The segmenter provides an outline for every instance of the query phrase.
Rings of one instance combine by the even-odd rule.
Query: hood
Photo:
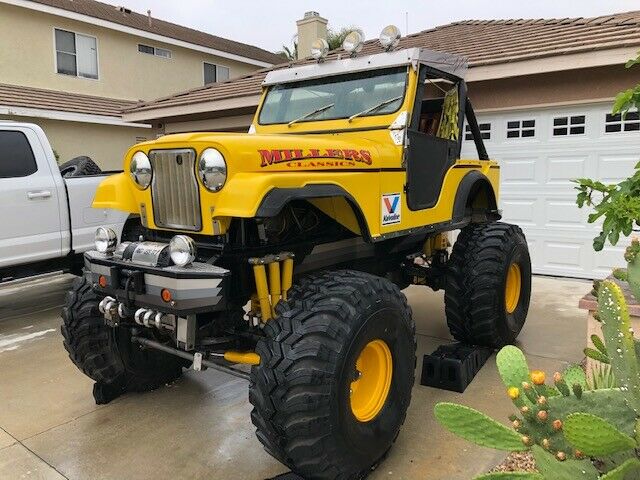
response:
[[[362,136],[363,132],[352,132],[340,134],[329,133],[325,134],[256,134],[234,133],[195,133],[167,135],[145,145],[151,150],[155,148],[176,148],[195,147],[198,152],[210,147],[218,149],[224,156],[230,171],[287,171],[335,169],[378,169],[382,167],[382,157],[392,157],[381,152],[380,141],[374,138],[382,133],[389,139],[388,131],[381,132],[369,132],[367,137]]]

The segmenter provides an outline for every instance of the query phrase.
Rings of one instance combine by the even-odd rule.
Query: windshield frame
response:
[[[266,101],[269,94],[273,91],[274,87],[309,84],[316,84],[337,83],[341,77],[347,80],[351,77],[367,73],[371,74],[376,72],[399,73],[404,72],[404,86],[398,106],[395,110],[380,112],[377,110],[367,114],[361,115],[355,118],[365,119],[373,117],[393,115],[403,108],[406,101],[410,78],[410,65],[400,65],[402,66],[389,67],[382,69],[376,69],[352,72],[312,79],[276,84],[269,86],[265,92],[261,101],[260,108],[256,115],[256,121],[259,126],[267,126],[288,125],[289,121],[265,122],[261,120],[262,114],[266,106]],[[294,125],[302,125],[315,122],[348,121],[351,115],[320,119],[312,117],[302,120],[297,121]],[[336,82],[327,82],[327,79],[334,80]]]

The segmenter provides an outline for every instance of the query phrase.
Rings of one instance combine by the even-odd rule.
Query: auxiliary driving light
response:
[[[342,44],[342,48],[353,56],[360,52],[362,50],[365,39],[364,40],[364,35],[361,31],[354,30],[347,35],[344,39]]]
[[[195,242],[191,237],[184,235],[176,235],[170,240],[169,250],[171,259],[175,265],[182,267],[189,265],[195,260],[197,251]]]
[[[98,252],[102,253],[111,254],[115,251],[117,244],[117,236],[116,232],[112,229],[107,227],[99,227],[95,233],[95,247]]]
[[[379,37],[379,41],[382,47],[387,51],[394,49],[400,42],[401,34],[399,28],[394,25],[387,25],[381,32]]]
[[[329,51],[329,46],[326,40],[321,38],[317,38],[312,44],[311,47],[311,56],[316,60],[320,61],[326,57]]]
[[[130,163],[130,177],[138,187],[144,190],[149,187],[152,179],[152,167],[149,159],[147,155],[141,151],[139,151],[134,154]]]

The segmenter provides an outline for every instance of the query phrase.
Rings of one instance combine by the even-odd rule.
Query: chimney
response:
[[[307,58],[311,53],[311,46],[314,41],[319,38],[327,39],[327,26],[328,20],[320,16],[319,12],[309,11],[304,14],[304,18],[296,22],[297,26],[297,55],[298,59]]]

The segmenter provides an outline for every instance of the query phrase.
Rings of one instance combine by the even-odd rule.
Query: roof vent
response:
[[[151,11],[149,8],[147,11],[148,19],[148,23],[151,28],[152,25],[152,20]]]
[[[132,10],[128,8],[123,6],[120,6],[116,8],[122,13],[129,14],[131,14]]]

